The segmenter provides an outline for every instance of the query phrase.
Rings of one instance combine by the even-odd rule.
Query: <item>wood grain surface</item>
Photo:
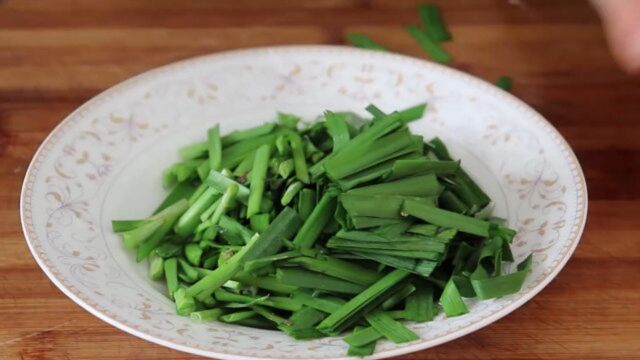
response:
[[[415,0],[308,0],[199,0],[195,1],[143,0],[0,0],[0,359],[191,359],[195,357],[158,346],[122,332],[89,314],[63,295],[39,269],[27,249],[20,226],[18,208],[21,181],[34,151],[50,130],[70,112],[97,93],[133,75],[156,66],[192,56],[230,49],[279,44],[341,44],[347,31],[358,31],[369,35],[394,51],[423,58],[422,52],[403,31],[403,25],[417,21]],[[589,192],[589,218],[585,235],[568,265],[546,289],[517,311],[486,328],[436,348],[400,357],[404,359],[571,359],[640,358],[640,122],[640,80],[619,72],[608,51],[597,17],[585,1],[559,1],[455,0],[439,2],[456,40],[446,46],[456,58],[455,67],[492,81],[504,73],[515,78],[514,93],[549,119],[570,142],[586,173]]]

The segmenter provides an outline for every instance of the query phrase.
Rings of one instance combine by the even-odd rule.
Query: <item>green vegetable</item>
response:
[[[468,213],[470,209],[465,202],[460,199],[456,194],[449,190],[445,190],[439,197],[439,202],[442,208],[458,213],[463,214]]]
[[[269,225],[269,218],[270,218],[269,214],[256,214],[250,217],[250,225],[251,229],[259,233],[265,232]]]
[[[421,140],[413,137],[407,129],[401,129],[387,135],[377,138],[370,142],[365,142],[355,147],[351,145],[359,138],[356,137],[346,145],[333,157],[326,161],[324,166],[329,177],[333,180],[339,180],[383,162],[411,152],[419,151],[422,145]],[[376,124],[369,128],[372,129]]]
[[[204,160],[200,163],[196,169],[198,176],[201,181],[205,179],[208,175],[210,170],[211,170],[210,164],[208,161]]]
[[[174,229],[175,233],[184,238],[193,232],[200,222],[200,215],[208,209],[219,197],[219,193],[213,188],[209,188],[195,201],[179,219]]]
[[[350,218],[352,225],[355,229],[363,229],[370,228],[392,224],[396,223],[399,220],[392,218],[380,218],[365,216],[354,216]]]
[[[366,314],[365,316],[366,320],[372,327],[386,338],[395,343],[403,343],[420,339],[415,333],[394,319],[387,313],[379,310]]]
[[[418,159],[396,160],[393,165],[388,177],[387,180],[391,180],[427,173],[432,173],[438,175],[449,175],[457,173],[457,172],[460,167],[460,161],[433,160],[424,158],[420,158]]]
[[[418,9],[419,15],[427,36],[437,42],[447,41],[451,40],[451,35],[447,29],[441,17],[438,7],[432,4],[421,4]]]
[[[273,144],[276,138],[276,134],[269,134],[245,140],[223,148],[222,157],[222,163],[221,165],[223,169],[230,169],[237,166],[247,157],[254,153],[256,149],[263,145]],[[223,140],[222,138],[224,147],[224,137]]]
[[[181,258],[178,258],[178,262],[180,270],[181,270],[179,274],[184,281],[188,283],[192,283],[198,280],[199,276],[199,275],[196,269],[190,265],[187,261]]]
[[[304,185],[301,181],[296,181],[287,187],[281,199],[281,205],[285,206],[289,204],[293,199],[302,189]]]
[[[278,327],[271,322],[259,316],[254,316],[256,317],[251,317],[246,319],[242,319],[235,322],[235,324],[249,327],[270,330],[276,330]],[[253,313],[258,315],[255,312]]]
[[[136,261],[139,262],[145,259],[165,238],[170,232],[178,218],[188,209],[188,202],[183,199],[166,208],[154,216],[153,218],[162,219],[163,223],[147,240],[138,246],[136,256]]]
[[[247,207],[247,216],[249,218],[260,211],[260,207],[264,191],[265,184],[265,180],[267,173],[267,166],[269,161],[271,150],[271,146],[267,145],[263,145],[255,152],[254,165],[251,174],[251,184],[249,197]]]
[[[401,289],[381,304],[381,308],[384,310],[387,310],[391,309],[415,291],[417,289],[411,284],[407,284]]]
[[[112,220],[112,230],[117,233],[120,233],[136,229],[140,226],[147,224],[154,220],[148,219],[144,219],[140,220]]]
[[[174,297],[176,306],[176,310],[179,315],[185,316],[189,315],[196,310],[196,306],[195,299],[187,294],[185,288],[180,288],[174,292]]]
[[[278,112],[277,116],[278,122],[281,125],[286,128],[288,128],[292,130],[296,130],[297,128],[298,123],[300,122],[301,118],[293,114]]]
[[[351,217],[374,217],[379,218],[402,219],[402,211],[405,201],[412,200],[416,203],[422,204],[426,207],[435,207],[435,197],[414,197],[391,195],[361,195],[346,193],[342,193],[339,198],[342,205]]]
[[[402,270],[394,270],[354,297],[324,320],[316,328],[326,334],[337,334],[344,330],[360,319],[366,313],[384,301],[394,293],[400,283],[409,273]]]
[[[193,243],[190,243],[186,245],[185,246],[184,252],[186,257],[190,264],[194,266],[198,266],[200,263],[203,251],[197,244]]]
[[[294,133],[289,133],[288,137],[292,153],[295,173],[297,178],[304,183],[309,183],[309,177],[307,164],[305,159],[304,148],[302,142],[302,140],[298,134]]]
[[[168,207],[183,199],[189,199],[196,191],[197,187],[187,182],[183,182],[177,184],[153,213],[154,216]],[[113,231],[119,232],[115,227]]]
[[[341,279],[357,284],[368,286],[378,280],[381,276],[377,273],[354,263],[349,262],[319,254],[315,257],[309,257],[301,256],[288,259],[287,263],[300,266],[312,271],[317,272]]]
[[[336,166],[345,160],[342,157],[350,156],[350,152],[357,149],[378,138],[398,128],[402,123],[401,117],[397,112],[375,122],[372,126],[371,126],[362,131],[361,133],[352,139],[343,147],[338,151],[331,154],[321,161],[313,166],[310,170],[313,177],[317,178],[325,172],[325,168],[333,161]]]
[[[362,251],[371,251],[379,249],[389,250],[410,251],[420,251],[442,253],[445,251],[445,244],[434,241],[383,241],[363,241],[346,239],[338,237],[332,237],[327,243],[327,247],[332,248],[342,248],[359,249]]]
[[[290,175],[294,170],[294,164],[293,159],[289,159],[282,161],[278,166],[278,173],[281,177],[285,179],[289,177]]]
[[[332,138],[333,144],[333,151],[336,152],[345,146],[349,142],[350,138],[350,134],[349,127],[345,119],[345,115],[327,111],[325,114],[325,126],[327,129],[327,131]]]
[[[180,148],[179,151],[180,156],[184,159],[194,159],[202,157],[207,153],[207,143],[197,143]]]
[[[334,214],[336,205],[336,192],[329,190],[323,196],[304,223],[302,227],[293,240],[294,245],[301,248],[308,248],[312,247],[323,229]]]
[[[141,225],[131,230],[126,231],[121,233],[124,243],[126,247],[132,249],[137,247],[144,242],[156,232],[161,226],[164,222],[161,220],[152,220]]]
[[[191,312],[190,316],[192,320],[204,322],[204,321],[208,321],[217,320],[222,314],[222,309],[218,308],[214,308],[216,309],[211,309],[192,312]]]
[[[316,193],[314,190],[305,188],[300,191],[298,198],[298,202],[297,207],[299,215],[302,220],[307,220],[308,216],[309,217],[316,205]]]
[[[217,125],[208,130],[207,136],[208,134],[207,146],[209,159],[208,163],[209,169],[214,170],[218,170],[221,168],[222,158],[222,144],[219,131],[219,125]]]
[[[174,293],[178,288],[178,273],[177,269],[178,263],[177,258],[169,258],[164,261],[164,272],[166,281],[166,285],[168,290],[169,296],[173,299]]]
[[[238,187],[237,191],[237,195],[238,200],[244,204],[247,204],[249,199],[250,191],[248,188],[219,172],[214,170],[212,170],[209,175],[203,182],[208,185],[213,189],[219,193],[225,193],[230,186],[234,185]]]
[[[325,313],[321,311],[308,306],[304,306],[304,307],[297,311],[293,313],[289,320],[291,323],[290,330],[306,329],[314,326],[321,321],[326,317]]]
[[[453,185],[452,190],[460,197],[468,202],[468,206],[474,205],[479,209],[483,208],[490,203],[490,199],[463,169],[460,169],[453,178]],[[439,160],[452,160],[444,143],[438,138],[434,138],[428,143]]]
[[[149,257],[149,275],[150,279],[155,280],[160,280],[164,275],[164,259],[156,255],[151,254]]]
[[[283,297],[272,297],[266,296],[260,297],[237,294],[222,290],[223,289],[219,289],[214,292],[215,299],[222,302],[235,302],[248,304],[250,306],[258,304],[283,310],[292,311],[297,311],[302,308],[302,304],[296,302],[291,299]]]
[[[426,284],[422,284],[417,287],[415,292],[408,297],[406,303],[405,311],[407,319],[418,322],[424,322],[433,320],[435,313],[433,294],[433,288],[431,284],[427,283]]]
[[[406,29],[410,36],[421,46],[423,50],[431,56],[436,62],[443,63],[451,63],[453,60],[452,56],[441,47],[436,41],[432,39],[421,31],[421,29],[414,25],[409,25]]]
[[[382,264],[390,266],[394,268],[403,270],[424,276],[429,276],[438,265],[438,261],[410,258],[411,257],[396,256],[382,253],[378,253],[367,251],[351,251],[354,253],[368,259],[374,260]]]
[[[368,37],[362,34],[356,33],[348,33],[347,36],[347,40],[353,45],[357,47],[375,50],[387,51],[388,50],[381,45],[372,40]]]
[[[284,260],[296,257],[301,255],[300,251],[294,250],[288,251],[268,256],[262,257],[252,260],[246,262],[244,268],[247,271],[253,272],[254,271],[265,266],[270,265],[277,261]]]
[[[251,306],[252,310],[266,319],[274,323],[278,326],[286,325],[290,325],[291,323],[288,319],[284,318],[273,312],[261,306]]]
[[[321,297],[313,296],[306,292],[301,290],[294,292],[293,297],[295,300],[305,305],[324,312],[330,314],[336,311],[342,307],[345,303],[345,301],[339,298],[325,297]]]
[[[237,281],[243,284],[259,287],[260,288],[278,293],[288,294],[292,293],[298,289],[297,287],[288,285],[282,283],[274,277],[266,276],[268,277],[261,277],[244,274],[238,274],[233,276],[233,280]]]
[[[175,243],[169,242],[165,242],[155,248],[155,249],[150,255],[154,254],[163,258],[168,258],[182,255],[182,251],[183,249],[181,245]]]
[[[232,172],[233,176],[240,177],[248,177],[248,173],[250,172],[253,167],[253,165],[255,157],[255,151],[252,151],[238,164]]]
[[[298,340],[324,337],[324,335],[315,329],[315,325],[326,317],[326,313],[313,308],[306,306],[295,312],[288,318],[289,324],[279,325],[279,329],[286,333],[290,336]]]
[[[368,183],[374,180],[386,177],[392,170],[393,166],[397,161],[405,159],[413,159],[421,156],[416,152],[409,152],[409,153],[387,160],[377,165],[371,167],[339,180],[336,182],[341,189],[345,191],[355,187],[361,184]]]
[[[249,311],[241,311],[235,312],[221,316],[220,319],[221,320],[225,322],[232,323],[251,318],[257,315],[256,311],[251,310],[247,310]]]
[[[452,158],[443,142],[438,137],[427,142],[410,131],[408,123],[423,117],[427,105],[419,104],[395,112],[369,105],[365,108],[373,118],[368,121],[353,113],[326,111],[312,124],[293,114],[279,113],[275,122],[223,135],[216,124],[205,133],[203,141],[180,148],[181,160],[171,165],[159,178],[170,190],[153,215],[140,219],[112,221],[113,231],[121,235],[126,249],[135,249],[137,262],[148,257],[149,279],[166,282],[167,295],[174,301],[177,313],[197,321],[216,321],[280,331],[297,340],[314,339],[350,331],[346,338],[350,355],[363,356],[372,354],[379,339],[386,338],[397,343],[416,340],[417,336],[400,321],[430,322],[441,310],[448,318],[468,312],[464,298],[488,299],[510,295],[522,288],[533,262],[529,256],[510,274],[504,264],[515,260],[510,245],[517,233],[492,215],[491,199],[465,170],[460,161]],[[424,6],[420,9],[427,34],[416,28],[431,48],[438,49],[436,32],[445,31],[435,7]]]
[[[532,257],[530,254],[523,262],[518,265],[516,272],[510,274],[495,276],[496,277],[481,276],[471,277],[471,284],[476,295],[483,300],[509,295],[518,292],[521,288],[527,275],[530,270],[532,262]]]
[[[496,81],[496,86],[506,91],[510,91],[512,87],[513,82],[511,78],[507,76],[500,76]]]
[[[228,216],[222,215],[218,224],[221,230],[221,236],[229,242],[234,242],[233,246],[234,245],[238,245],[245,244],[250,240],[254,233],[236,220]]]
[[[385,337],[373,327],[369,326],[361,329],[352,333],[344,338],[345,342],[351,346],[361,347],[371,343],[375,343],[379,339]]]
[[[230,184],[227,188],[222,197],[220,198],[219,203],[216,208],[208,222],[204,221],[213,227],[218,224],[221,218],[228,210],[233,204],[238,192],[239,186],[236,184]]]
[[[375,350],[375,347],[377,339],[383,337],[372,328],[365,328],[356,326],[351,336],[358,336],[364,333],[368,329],[372,329],[379,337],[373,340],[363,344],[358,345],[350,344],[348,351],[348,356],[359,356],[361,357],[373,354]],[[345,342],[346,341],[349,336],[345,338]]]
[[[454,281],[449,280],[446,285],[441,295],[440,299],[440,303],[446,315],[450,317],[466,314],[468,311],[466,305],[463,301],[459,291]]]
[[[209,206],[200,216],[200,220],[202,223],[198,225],[199,226],[195,228],[197,233],[201,228],[205,227],[209,227],[213,224],[208,221],[219,206],[220,204],[221,199],[219,198]]]
[[[198,198],[209,188],[206,184],[200,184],[188,199],[188,204],[189,206],[193,205]]]
[[[396,257],[416,259],[430,260],[436,262],[440,261],[442,258],[442,254],[438,252],[432,251],[423,251],[425,250],[418,251],[414,250],[392,249],[368,249],[363,251],[361,247],[341,246],[333,242],[332,242],[330,247],[347,250],[356,253],[362,254],[363,256],[370,255],[384,255]]]
[[[488,237],[491,224],[485,221],[445,210],[439,209],[433,206],[429,206],[414,200],[405,200],[402,211],[408,215],[416,217],[435,225],[453,228],[463,232],[483,237]]]
[[[429,173],[428,175],[424,175],[409,177],[394,181],[378,184],[355,188],[348,191],[349,194],[373,196],[380,195],[397,195],[404,196],[427,197],[437,195],[443,190],[435,175]]]
[[[289,208],[285,208],[274,220],[266,231],[262,234],[254,237],[224,264],[220,266],[210,274],[206,276],[188,288],[188,294],[199,297],[208,295],[214,291],[240,271],[245,262],[263,256],[267,256],[277,252],[281,246],[281,238],[287,238],[299,228],[300,221],[296,213]]]
[[[308,288],[330,292],[350,294],[357,294],[364,290],[364,286],[329,276],[305,270],[281,268],[276,271],[276,278],[283,283],[287,285],[299,287]]]
[[[224,147],[228,147],[233,144],[244,141],[257,138],[270,133],[275,129],[275,123],[267,123],[267,124],[244,130],[240,130],[232,132],[227,135],[223,136],[221,140]]]

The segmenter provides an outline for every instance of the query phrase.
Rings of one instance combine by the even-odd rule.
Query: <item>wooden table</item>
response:
[[[362,31],[398,53],[425,56],[403,30],[403,25],[417,21],[416,1],[394,0],[314,0],[306,1],[198,0],[194,1],[146,0],[75,1],[71,0],[0,0],[0,359],[190,359],[195,358],[133,337],[95,318],[63,295],[40,270],[29,253],[21,231],[18,213],[19,190],[24,173],[40,141],[72,110],[102,90],[144,70],[187,57],[230,49],[276,44],[303,43],[341,44],[347,31]],[[458,60],[454,66],[491,81],[505,73],[515,78],[514,94],[546,116],[568,140],[580,160],[587,177],[590,201],[589,222],[581,243],[568,265],[545,290],[516,312],[490,326],[458,340],[401,358],[406,359],[453,359],[464,358],[505,359],[526,358],[565,359],[640,358],[640,130],[640,79],[625,76],[612,61],[595,13],[582,1],[523,1],[458,0],[439,1],[456,40],[447,46]]]

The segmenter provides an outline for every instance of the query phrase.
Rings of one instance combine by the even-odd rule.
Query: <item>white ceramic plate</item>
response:
[[[161,67],[130,79],[102,93],[68,116],[49,136],[36,153],[24,180],[21,201],[22,224],[27,242],[40,267],[67,296],[97,317],[131,334],[174,349],[216,358],[325,359],[344,359],[347,347],[338,337],[309,341],[293,341],[282,333],[215,323],[199,324],[176,315],[171,302],[162,295],[162,287],[146,279],[146,264],[136,264],[110,229],[110,219],[146,217],[165,195],[160,183],[160,172],[177,157],[176,148],[203,138],[207,128],[219,121],[222,132],[253,126],[272,119],[276,111],[292,112],[311,120],[325,109],[353,111],[364,114],[364,107],[371,102],[388,111],[427,101],[430,105],[423,119],[412,124],[412,129],[427,138],[436,135],[447,141],[452,151],[495,200],[497,215],[508,219],[509,225],[520,230],[513,246],[517,262],[533,251],[534,268],[519,294],[484,302],[469,301],[470,314],[448,319],[441,315],[433,322],[409,325],[422,339],[402,345],[380,342],[372,358],[381,358],[429,348],[481,328],[510,313],[543,289],[558,273],[576,248],[586,220],[587,199],[585,180],[575,156],[563,138],[545,119],[513,96],[488,83],[449,68],[405,56],[340,47],[324,46],[294,46],[243,50],[205,56]]]

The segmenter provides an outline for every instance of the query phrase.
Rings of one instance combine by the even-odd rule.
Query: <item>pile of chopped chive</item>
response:
[[[531,265],[531,256],[518,265],[514,273],[504,274],[503,263],[515,261],[509,247],[516,232],[490,218],[490,198],[449,154],[443,142],[437,138],[425,142],[422,137],[411,133],[406,124],[423,116],[425,103],[398,112],[386,113],[371,104],[366,110],[373,116],[367,121],[352,113],[326,111],[317,122],[302,124],[297,116],[280,113],[275,121],[253,128],[221,135],[217,125],[208,131],[206,140],[180,149],[181,160],[165,170],[164,185],[172,190],[153,214],[142,220],[113,220],[113,230],[122,235],[124,246],[136,251],[136,261],[148,260],[150,279],[166,281],[167,294],[175,303],[177,313],[199,321],[218,321],[245,326],[279,330],[296,339],[310,339],[347,333],[348,354],[362,356],[373,353],[377,340],[385,338],[398,344],[419,339],[417,335],[400,321],[427,322],[442,311],[449,317],[468,313],[463,298],[491,299],[519,292]]]

